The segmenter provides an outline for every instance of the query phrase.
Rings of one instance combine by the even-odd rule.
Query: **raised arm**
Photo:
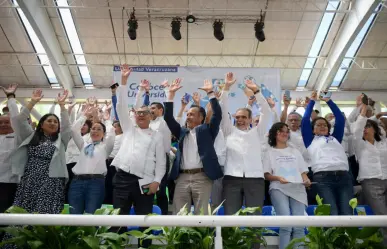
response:
[[[121,73],[122,77],[121,82],[121,86],[118,87],[117,90],[118,95],[116,108],[117,112],[123,132],[130,132],[134,129],[133,123],[129,116],[128,104],[127,89],[127,81],[129,76],[131,72],[131,68],[129,68],[129,66],[125,64],[121,68]]]
[[[146,92],[144,96],[143,105],[145,106],[149,106],[150,104],[150,96],[149,92]]]
[[[119,118],[117,112],[117,99],[116,92],[117,88],[115,85],[115,87],[111,89],[112,93],[112,106],[115,119],[115,120],[119,121]]]
[[[185,102],[184,97],[182,97],[181,101],[181,105],[178,113],[176,117],[176,121],[181,125],[179,126],[184,126],[184,122],[183,115],[184,111],[186,108],[188,104],[188,103]]]
[[[215,96],[212,83],[209,79],[204,81],[204,86],[200,88],[202,90],[206,92],[209,98],[213,114],[210,121],[209,126],[212,137],[215,141],[215,139],[219,131],[220,124],[222,119],[222,113],[221,108],[216,97]]]
[[[61,125],[60,129],[61,139],[64,145],[67,147],[69,140],[70,142],[71,136],[71,126],[68,111],[65,106],[65,102],[68,96],[68,91],[64,90],[62,94],[60,92],[56,100],[60,107]]]
[[[168,82],[164,82],[163,84],[165,88],[168,88],[167,95],[167,102],[164,103],[165,111],[164,115],[164,119],[166,122],[168,127],[171,132],[176,138],[180,137],[181,128],[180,124],[176,121],[173,115],[173,102],[175,95],[176,91],[183,87],[180,84],[181,80],[182,79],[178,78],[171,84],[171,86],[168,85]]]
[[[291,100],[291,98],[289,99],[287,98],[285,94],[284,93],[283,98],[284,108],[282,112],[281,113],[280,118],[280,122],[286,123],[287,119],[288,112],[288,108],[290,104]]]
[[[333,134],[331,135],[337,139],[339,143],[341,143],[343,139],[345,126],[345,118],[338,106],[330,99],[327,101],[326,102],[328,106],[329,106],[333,113],[335,117],[335,122]]]
[[[150,84],[148,80],[144,79],[145,80],[141,80],[140,86],[136,96],[134,107],[136,110],[141,107],[143,103],[142,98],[142,97],[145,93],[145,91],[150,89]],[[149,97],[148,100],[149,102]]]
[[[301,131],[305,147],[308,148],[312,142],[314,137],[314,136],[310,120],[314,105],[315,105],[315,101],[317,97],[317,93],[315,92],[313,92],[310,100],[307,106],[303,117],[301,123]]]
[[[232,121],[229,117],[228,99],[229,93],[230,88],[235,84],[236,80],[232,72],[230,72],[226,74],[225,81],[225,85],[222,92],[220,99],[220,104],[222,115],[222,119],[220,125],[220,127],[222,131],[225,138],[229,136],[231,134],[233,127]]]
[[[104,141],[106,148],[106,154],[108,158],[109,156],[113,150],[114,146],[115,136],[115,131],[113,126],[111,120],[105,120],[105,122],[106,130],[108,131],[104,139]]]
[[[86,116],[89,111],[89,109],[85,111],[85,114],[75,121],[71,128],[72,136],[73,139],[76,145],[81,152],[84,146],[84,140],[82,137],[81,133],[81,129],[85,122],[86,122],[87,118]]]

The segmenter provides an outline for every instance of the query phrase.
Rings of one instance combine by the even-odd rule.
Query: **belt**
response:
[[[343,175],[348,174],[348,171],[322,171],[314,173],[314,175],[322,174],[331,175]]]
[[[180,170],[180,173],[191,174],[195,174],[199,173],[204,172],[204,169],[202,168],[194,168],[196,169],[192,169]]]
[[[73,179],[76,180],[80,180],[95,179],[105,178],[105,176],[101,174],[83,174],[81,175],[74,175]]]

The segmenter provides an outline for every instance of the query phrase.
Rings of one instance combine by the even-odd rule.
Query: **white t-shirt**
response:
[[[289,146],[286,148],[280,149],[269,147],[264,155],[263,161],[264,169],[264,173],[269,173],[275,176],[279,176],[284,178],[291,183],[286,184],[282,184],[278,181],[272,181],[270,184],[270,190],[275,189],[279,190],[288,196],[308,206],[307,200],[307,196],[306,192],[305,187],[302,183],[303,182],[301,174],[308,172],[308,167],[298,149]]]

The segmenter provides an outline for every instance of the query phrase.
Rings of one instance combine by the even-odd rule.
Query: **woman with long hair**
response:
[[[386,137],[382,135],[381,130],[377,122],[367,118],[366,114],[367,110],[367,105],[362,104],[361,112],[354,125],[354,139],[355,151],[359,164],[359,172],[357,180],[361,182],[362,190],[363,191],[366,204],[370,206],[376,215],[387,215],[387,146]],[[387,229],[383,228],[384,244],[387,245]]]
[[[31,99],[26,108],[22,108],[21,113],[12,118],[12,126],[15,127],[15,132],[22,142],[15,152],[12,157],[12,171],[21,178],[13,205],[23,208],[31,213],[54,214],[60,213],[63,209],[65,195],[64,191],[66,178],[68,178],[65,156],[65,151],[68,143],[71,137],[71,132],[68,113],[65,107],[65,101],[68,95],[67,89],[62,94],[58,94],[57,101],[61,109],[61,120],[55,114],[51,113],[45,115],[40,119],[35,132],[28,123],[27,119],[30,115],[31,110],[43,97],[42,90],[34,90]],[[61,127],[60,121],[63,123]]]
[[[310,166],[313,173],[313,181],[317,183],[316,187],[318,195],[323,198],[323,202],[330,205],[332,215],[352,215],[352,209],[348,203],[353,197],[353,190],[352,177],[349,171],[348,159],[343,146],[341,144],[344,135],[345,123],[345,118],[339,108],[331,99],[321,98],[321,100],[325,101],[332,111],[335,118],[334,132],[330,136],[331,125],[328,120],[322,117],[318,117],[311,122],[310,119],[317,96],[317,92],[314,91],[304,114],[301,124],[301,130],[305,146],[309,153],[311,160]]]
[[[289,135],[290,131],[288,127],[285,123],[279,122],[273,125],[269,131],[268,139],[269,147],[263,157],[264,173],[265,179],[270,181],[270,186],[269,191],[272,203],[277,215],[286,215],[301,216],[305,215],[305,209],[308,204],[307,199],[306,187],[310,186],[311,183],[307,175],[308,171],[308,166],[299,150],[294,147],[288,145]],[[301,238],[305,236],[303,227],[281,227],[279,233],[280,242],[279,243],[279,248],[282,249],[286,248],[292,238]]]

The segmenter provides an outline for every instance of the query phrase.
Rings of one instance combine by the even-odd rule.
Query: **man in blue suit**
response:
[[[174,118],[173,113],[173,101],[176,91],[181,88],[180,79],[176,79],[168,88],[167,101],[164,105],[165,107],[165,113],[164,118],[171,132],[178,140],[178,148],[173,166],[170,175],[170,179],[176,181],[173,203],[173,214],[177,214],[184,205],[190,206],[192,199],[194,202],[194,210],[195,214],[200,214],[201,208],[207,215],[209,199],[211,194],[213,181],[222,177],[223,173],[218,161],[214,146],[214,142],[219,130],[220,123],[222,118],[221,108],[214,94],[212,82],[206,79],[204,85],[201,89],[206,92],[210,100],[213,112],[213,115],[209,124],[204,124],[206,113],[203,107],[192,105],[187,114],[187,128],[181,126]]]

